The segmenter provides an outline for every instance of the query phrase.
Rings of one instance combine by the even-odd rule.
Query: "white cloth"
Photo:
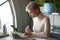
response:
[[[42,29],[42,32],[44,28],[43,27],[45,26],[43,26],[45,19],[45,17],[42,21],[41,23],[41,21],[38,17],[34,17],[36,18],[33,18],[33,30],[34,32],[38,32],[39,33]],[[41,26],[42,26],[42,27],[41,28]]]
[[[33,18],[33,31],[35,32],[32,32],[32,35],[39,37],[45,36],[40,34],[44,34],[43,33],[45,26],[44,28],[45,23],[45,19],[47,18],[45,18],[41,20],[37,17]]]
[[[45,18],[41,21],[38,17],[34,17],[36,18],[33,18],[33,29],[34,33],[33,31],[32,34],[38,36],[39,37],[40,36],[39,33],[44,30],[44,26],[43,26],[45,19]],[[33,38],[36,40],[56,40],[58,39],[50,38],[46,39],[42,38]],[[42,27],[41,28],[41,26],[42,26]]]

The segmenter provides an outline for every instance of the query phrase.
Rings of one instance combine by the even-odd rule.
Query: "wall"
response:
[[[30,21],[29,17],[25,11],[25,8],[27,4],[30,0],[13,0],[14,5],[16,13],[17,19],[17,27],[19,28],[23,26],[27,26],[25,25],[29,24],[29,19]]]
[[[54,15],[54,18],[53,18],[53,15],[49,15],[51,21],[51,25],[53,25],[53,21],[54,21],[54,24],[55,26],[60,27],[60,15]],[[54,20],[53,20],[54,19]]]
[[[50,20],[50,24],[53,25],[58,26],[56,27],[60,27],[60,15],[54,15],[54,19],[52,14],[50,14],[46,16],[49,16]],[[40,9],[42,12],[43,14],[44,12],[44,8],[42,7],[40,7]],[[53,22],[54,20],[54,24]]]

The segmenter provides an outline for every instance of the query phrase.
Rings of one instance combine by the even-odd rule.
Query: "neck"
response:
[[[41,12],[37,17],[41,19],[45,18],[44,17],[44,16]]]

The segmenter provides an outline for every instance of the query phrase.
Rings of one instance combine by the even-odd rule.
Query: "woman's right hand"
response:
[[[29,35],[31,32],[30,27],[29,29],[29,25],[28,25],[25,30],[25,35]]]

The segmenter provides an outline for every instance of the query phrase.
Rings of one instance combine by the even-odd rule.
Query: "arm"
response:
[[[44,31],[39,33],[32,32],[33,37],[34,36],[46,38],[49,36],[50,30],[50,20],[47,16],[45,21],[44,25],[45,23]]]

